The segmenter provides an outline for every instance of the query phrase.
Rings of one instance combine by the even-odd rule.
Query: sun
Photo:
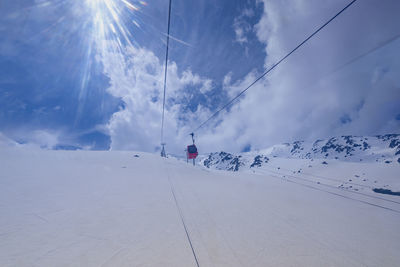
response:
[[[147,3],[143,1],[136,1],[136,2],[125,0],[86,0],[86,3],[90,10],[93,23],[92,33],[97,42],[103,43],[106,41],[111,41],[118,45],[121,49],[125,46],[133,46],[135,42],[134,38],[133,29],[140,27],[140,23],[138,21],[138,15],[142,7],[147,6]]]

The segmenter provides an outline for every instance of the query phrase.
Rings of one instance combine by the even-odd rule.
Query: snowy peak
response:
[[[253,163],[250,166],[250,168],[257,167],[261,167],[263,163],[268,163],[269,159],[267,156],[259,155],[257,155],[254,159]]]
[[[221,151],[223,152],[217,152],[209,154],[208,158],[204,159],[202,164],[208,168],[213,167],[220,170],[237,171],[241,168],[239,167],[246,165],[245,160],[244,162],[241,155],[237,156],[233,156],[235,155],[228,153]]]
[[[276,145],[262,151],[241,153],[237,155],[225,152],[218,152],[212,153],[202,160],[202,164],[208,168],[214,168],[220,170],[238,171],[244,168],[246,169],[260,167],[268,163],[270,158],[279,158],[316,159],[327,159],[356,162],[365,161],[369,161],[382,162],[388,164],[394,162],[400,163],[400,134],[388,134],[369,137],[359,136],[344,136],[334,137],[323,140],[317,140],[314,142],[296,141],[292,143],[287,143]]]
[[[389,134],[370,137],[354,136],[349,135],[347,136],[333,137],[326,140],[318,140],[312,143],[308,143],[303,141],[296,141],[292,143],[288,143],[272,147],[271,151],[271,155],[279,157],[287,157],[311,159],[318,158],[337,159],[355,161],[372,158],[377,155],[388,157],[395,156],[400,154],[400,134]]]
[[[316,141],[313,145],[312,151],[314,155],[320,154],[327,159],[331,155],[335,155],[335,158],[344,157],[351,157],[362,152],[367,150],[371,148],[368,142],[368,138],[364,137],[342,136],[337,138],[332,138],[325,142],[320,140]]]
[[[239,171],[241,167],[245,167],[247,166],[251,168],[257,167],[261,167],[264,163],[268,163],[269,159],[266,155],[258,155],[253,158],[246,155],[238,155],[236,156],[232,154],[223,151],[221,152],[217,152],[209,154],[208,157],[202,160],[203,165],[209,168],[214,168],[220,170]]]

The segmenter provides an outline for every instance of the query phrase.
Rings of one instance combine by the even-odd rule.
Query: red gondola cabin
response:
[[[187,146],[187,158],[190,159],[195,159],[198,155],[197,147],[194,144],[192,145]]]

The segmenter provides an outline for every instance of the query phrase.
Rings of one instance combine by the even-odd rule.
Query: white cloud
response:
[[[236,36],[236,41],[241,44],[248,42],[248,40],[246,36],[247,28],[242,25],[237,21],[235,20],[234,24],[234,28]]]
[[[334,73],[333,70],[396,34],[400,19],[394,10],[400,9],[400,3],[395,1],[387,1],[378,5],[372,0],[358,2],[309,42],[247,92],[246,96],[232,107],[230,112],[224,114],[216,126],[208,125],[198,141],[209,151],[221,149],[239,151],[249,144],[254,148],[261,148],[278,143],[298,139],[315,139],[334,135],[349,134],[369,135],[400,131],[400,122],[395,120],[395,116],[400,113],[400,56],[398,52],[399,41],[381,49]],[[264,0],[264,13],[256,28],[257,35],[260,41],[265,43],[267,57],[265,63],[266,67],[270,66],[287,53],[344,6],[349,1]],[[225,88],[230,96],[234,96],[249,85],[256,78],[255,73],[250,73],[241,81],[230,83],[228,75],[226,78]],[[344,124],[339,119],[346,115],[352,120]]]
[[[234,19],[233,27],[235,32],[236,38],[236,42],[243,44],[248,42],[247,34],[252,31],[252,27],[247,21],[248,18],[254,16],[254,11],[251,9],[247,9],[246,7],[239,16]]]
[[[56,132],[52,132],[44,130],[37,130],[32,132],[30,137],[27,141],[30,143],[36,144],[43,148],[51,149],[59,143],[59,134]]]
[[[231,72],[228,73],[228,74],[224,76],[223,82],[223,86],[225,87],[229,85],[231,82],[233,73]]]
[[[12,147],[17,146],[17,143],[13,140],[9,138],[1,132],[0,133],[0,147],[10,147],[10,146]]]
[[[335,69],[396,33],[400,20],[396,13],[400,3],[393,0],[378,4],[372,0],[358,2],[252,88],[231,108],[198,132],[197,142],[201,152],[220,150],[238,151],[250,144],[254,149],[296,139],[313,139],[342,134],[359,134],[366,135],[400,131],[400,123],[393,118],[400,112],[400,74],[399,42],[387,46],[335,72]],[[117,49],[108,49],[102,56],[106,74],[110,77],[111,85],[109,92],[116,97],[121,97],[127,106],[113,115],[108,125],[112,141],[112,149],[129,149],[151,151],[159,144],[162,100],[163,65],[153,53],[145,49],[129,48],[125,55],[120,54]],[[266,55],[265,66],[270,66],[282,57],[344,6],[349,1],[285,0],[264,0],[264,13],[255,28],[259,40],[265,44]],[[182,113],[183,104],[182,97],[191,97],[185,86],[194,85],[203,93],[210,92],[214,82],[187,70],[181,71],[174,62],[170,62],[168,75],[167,106],[165,117],[167,149],[175,153],[182,151],[191,129],[208,118],[210,111],[200,104],[195,112],[189,111]],[[260,74],[253,71],[238,81],[232,81],[232,74],[228,73],[223,79],[223,89],[231,98],[245,88]],[[244,36],[239,31],[236,36],[239,42],[245,42]],[[350,118],[344,124],[340,121],[342,117]]]
[[[60,141],[62,135],[60,131],[48,130],[44,129],[38,130],[28,130],[21,129],[10,132],[6,135],[0,132],[0,145],[13,146],[22,146],[27,147],[49,149],[53,149]],[[13,140],[18,140],[18,142],[23,142],[20,144]]]
[[[233,84],[231,83],[232,73],[230,73],[224,77],[223,86],[223,88],[226,92],[230,99],[236,96],[250,84],[257,78],[257,74],[256,71],[253,71],[246,75],[246,76],[243,80],[239,80],[234,82]]]
[[[112,140],[111,149],[122,150],[130,150],[155,151],[160,142],[163,90],[164,67],[159,60],[151,51],[141,48],[129,47],[123,54],[109,51],[103,51],[102,58],[106,75],[110,78],[111,85],[107,92],[116,97],[122,98],[125,104],[124,109],[114,113],[108,124],[108,130]],[[188,111],[182,115],[183,102],[179,100],[187,94],[185,86],[198,86],[201,93],[209,92],[212,88],[212,81],[193,74],[190,70],[186,70],[179,74],[177,65],[173,62],[169,62],[168,69],[164,138],[167,143],[168,152],[178,153],[183,151],[186,139],[189,140],[189,131],[190,122],[197,122],[196,117],[201,113],[209,114],[208,110],[200,105],[195,113]]]

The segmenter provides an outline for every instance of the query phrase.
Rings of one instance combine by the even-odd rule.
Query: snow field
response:
[[[47,151],[17,148],[4,148],[0,153],[0,266],[197,266],[171,191],[172,184],[200,266],[398,266],[400,262],[400,213],[394,211],[400,209],[398,204],[392,202],[391,210],[366,204],[356,199],[346,198],[294,183],[272,173],[234,173],[210,170],[199,166],[194,167],[173,159],[161,159],[158,155],[130,152]],[[315,175],[329,175],[318,170]]]

